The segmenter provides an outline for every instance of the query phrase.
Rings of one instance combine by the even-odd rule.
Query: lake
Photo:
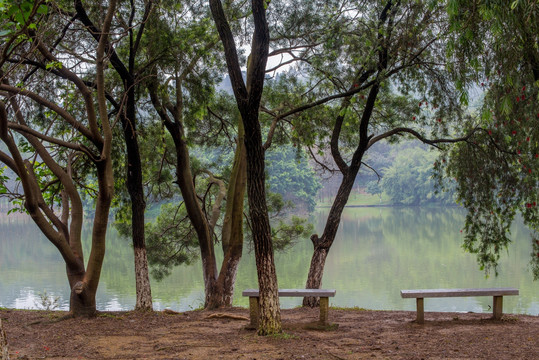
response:
[[[528,230],[519,223],[511,229],[514,242],[502,256],[498,278],[493,274],[487,278],[479,269],[474,255],[464,252],[461,247],[464,211],[457,208],[435,208],[385,207],[351,208],[345,209],[337,237],[328,257],[323,278],[323,287],[337,289],[337,295],[329,301],[332,306],[387,310],[415,310],[415,300],[400,298],[400,289],[432,288],[517,287],[521,295],[504,297],[504,312],[539,315],[539,282],[533,282],[528,266],[531,249]],[[42,308],[40,296],[58,297],[58,309],[68,309],[69,293],[64,265],[56,248],[47,241],[30,219],[22,215],[0,216],[0,307],[27,309]],[[114,229],[110,229],[107,244],[107,250],[97,297],[97,310],[129,310],[135,307],[135,286],[133,268],[133,253],[129,242],[118,237]],[[199,308],[203,302],[203,286],[200,262],[177,268],[160,283],[152,279],[152,291],[155,311],[166,308],[181,311]],[[304,287],[312,250],[310,239],[299,240],[289,251],[275,254],[280,288],[300,288]],[[425,299],[425,311],[457,311],[490,312],[492,297],[469,298]],[[234,305],[248,307],[248,299],[240,297],[243,289],[257,287],[254,255],[246,244],[237,279]],[[311,220],[320,234],[329,209],[320,208],[313,213]],[[301,298],[281,298],[281,307],[286,308],[299,306]],[[89,239],[91,229],[88,225],[84,230],[83,239]]]

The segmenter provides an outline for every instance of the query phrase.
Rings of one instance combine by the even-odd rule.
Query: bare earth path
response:
[[[490,314],[456,313],[426,313],[425,325],[414,324],[415,312],[393,311],[330,310],[330,321],[340,325],[335,331],[320,331],[309,329],[307,325],[318,318],[318,309],[294,309],[282,311],[284,334],[277,336],[259,337],[252,331],[243,329],[248,321],[225,318],[208,318],[211,314],[223,313],[238,317],[248,317],[248,310],[240,308],[219,311],[195,311],[172,315],[163,313],[106,312],[93,319],[70,319],[58,321],[66,313],[60,312],[0,310],[0,314],[7,334],[11,359],[302,359],[534,359],[539,359],[539,316],[507,315],[500,321],[489,320]]]

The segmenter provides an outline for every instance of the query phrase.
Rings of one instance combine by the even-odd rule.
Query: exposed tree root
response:
[[[249,321],[249,318],[247,317],[236,315],[227,314],[223,313],[214,313],[216,314],[212,314],[206,317],[206,319],[219,318],[225,318],[235,320],[242,320]]]
[[[164,314],[171,315],[178,315],[182,313],[178,312],[177,312],[173,310],[169,309],[164,309],[163,312]]]

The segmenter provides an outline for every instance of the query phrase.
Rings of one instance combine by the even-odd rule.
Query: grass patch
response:
[[[283,331],[284,332],[269,335],[267,336],[275,339],[284,340],[289,340],[298,339],[298,337],[296,335],[287,333]]]
[[[350,311],[373,311],[373,310],[362,308],[357,306],[351,307],[344,307],[330,306],[330,309],[333,310]]]
[[[48,313],[47,316],[50,320],[56,320],[62,317],[63,317],[60,313],[56,312],[52,312],[52,311]]]
[[[109,313],[100,313],[96,316],[99,317],[107,318],[118,319],[123,319],[123,316],[113,314]]]

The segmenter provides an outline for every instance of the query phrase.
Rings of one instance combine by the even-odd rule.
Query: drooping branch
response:
[[[377,171],[376,169],[364,162],[361,162],[361,164],[369,169],[375,173],[378,179],[379,182],[382,177]]]
[[[468,141],[480,128],[476,128],[472,129],[469,133],[464,136],[456,138],[447,138],[429,139],[425,137],[417,131],[413,129],[404,127],[400,127],[391,130],[379,135],[375,136],[371,138],[368,144],[369,149],[372,145],[381,140],[395,135],[401,135],[407,133],[412,135],[422,142],[426,144],[434,146],[437,148],[439,148],[438,144],[451,143],[455,143]]]
[[[325,170],[331,173],[337,172],[339,170],[329,168],[329,167],[317,158],[312,149],[310,146],[307,146],[308,149],[312,159],[320,166]]]

